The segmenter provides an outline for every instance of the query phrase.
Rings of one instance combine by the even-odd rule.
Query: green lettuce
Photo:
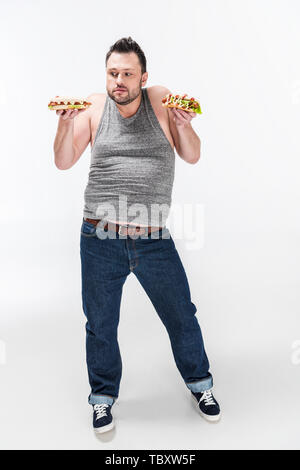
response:
[[[72,105],[72,108],[68,108],[71,109],[76,108],[80,108],[84,105]],[[53,106],[49,105],[48,106],[49,109],[54,109]]]
[[[198,114],[202,114],[202,109],[201,111],[200,103],[198,108],[194,108],[193,111],[194,112]],[[189,102],[189,100],[180,100],[180,104],[181,103],[185,105],[187,105]],[[175,99],[173,98],[175,97],[171,97],[171,103],[173,103]]]

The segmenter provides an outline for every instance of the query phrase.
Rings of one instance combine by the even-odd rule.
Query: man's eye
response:
[[[110,75],[115,76],[115,73],[113,72],[110,73],[112,74]],[[130,73],[126,73],[126,75],[133,75]]]

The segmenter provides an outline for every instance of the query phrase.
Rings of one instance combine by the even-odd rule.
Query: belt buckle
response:
[[[139,226],[131,226],[129,225],[131,224],[126,224],[124,225],[119,225],[119,229],[118,232],[121,236],[122,235],[121,231],[122,227],[125,227],[130,230],[134,230],[134,232],[133,236],[137,236],[136,235],[138,236],[144,233],[145,233],[145,229]],[[138,227],[138,231],[137,228],[137,227]],[[128,234],[128,230],[127,233]],[[129,234],[131,236],[130,234],[129,232]]]
[[[121,231],[122,227],[128,227],[128,224],[124,225],[119,225],[118,234],[121,235],[122,235]]]

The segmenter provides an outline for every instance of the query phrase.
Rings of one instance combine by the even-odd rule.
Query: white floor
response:
[[[300,448],[300,364],[296,365],[291,359],[293,341],[299,339],[299,322],[297,305],[298,293],[297,284],[282,287],[257,281],[242,282],[237,286],[226,282],[225,276],[221,274],[224,284],[216,283],[217,277],[208,277],[204,264],[199,271],[199,278],[189,276],[193,300],[198,308],[197,316],[202,329],[215,383],[215,395],[222,408],[223,416],[218,424],[207,423],[197,412],[188,391],[176,367],[167,334],[147,297],[132,273],[124,285],[119,330],[119,342],[122,355],[123,371],[119,399],[112,409],[117,428],[100,437],[95,436],[92,427],[92,409],[87,402],[89,390],[85,360],[85,320],[81,307],[78,245],[75,238],[70,245],[52,244],[43,234],[29,250],[29,237],[24,240],[19,231],[3,232],[15,246],[13,258],[8,250],[2,264],[2,302],[0,322],[0,339],[2,347],[0,358],[0,447],[4,449],[258,449],[285,449]],[[193,262],[192,255],[182,251],[188,276]],[[213,255],[210,255],[209,264],[213,263]]]
[[[0,445],[2,449],[226,449],[299,448],[300,422],[300,391],[299,368],[287,364],[277,355],[261,355],[254,353],[250,358],[245,350],[235,357],[234,351],[223,353],[218,350],[213,356],[213,370],[215,377],[215,395],[222,406],[223,416],[218,424],[207,423],[197,414],[196,409],[172,359],[167,336],[157,323],[157,335],[154,341],[145,332],[126,346],[124,333],[120,339],[123,362],[123,372],[119,399],[112,409],[117,428],[98,438],[91,428],[91,408],[87,403],[88,386],[84,360],[84,323],[79,310],[71,299],[68,312],[66,306],[59,308],[58,304],[48,305],[49,316],[34,312],[14,321],[5,329],[7,362],[1,366],[1,394]]]

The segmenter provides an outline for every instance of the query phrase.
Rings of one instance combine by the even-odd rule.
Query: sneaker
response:
[[[221,414],[220,408],[218,403],[215,399],[212,393],[212,389],[202,392],[196,392],[198,393],[191,392],[192,398],[196,401],[198,405],[198,409],[202,417],[209,421],[219,421]]]
[[[93,405],[93,411],[94,409],[93,418],[93,426],[96,433],[102,433],[110,430],[113,429],[114,425],[114,421],[111,412],[111,407],[113,406],[105,403],[103,403],[99,404]]]

